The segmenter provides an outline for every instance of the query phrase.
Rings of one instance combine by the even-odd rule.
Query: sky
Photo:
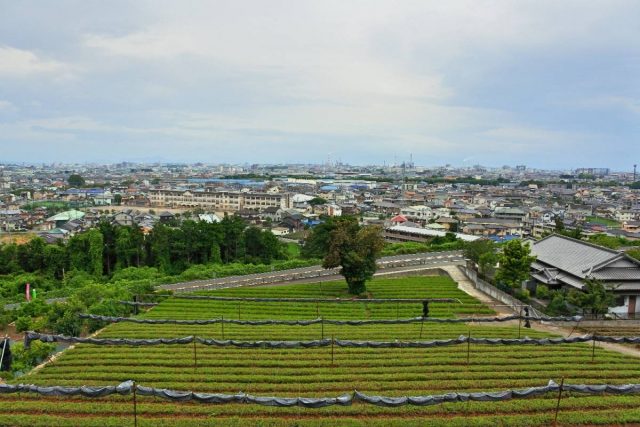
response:
[[[542,168],[609,167],[616,170],[631,170],[640,158],[640,2],[617,0],[542,0],[494,1],[420,0],[160,1],[27,1],[0,0],[0,162],[88,162],[323,163],[329,160],[355,164],[391,164],[412,159],[419,165],[525,165]]]

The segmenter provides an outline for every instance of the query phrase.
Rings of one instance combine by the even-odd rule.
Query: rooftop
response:
[[[543,263],[582,279],[591,277],[602,280],[640,280],[640,262],[621,252],[564,236],[553,234],[533,244],[531,252],[538,258],[533,268],[542,266],[538,263]]]

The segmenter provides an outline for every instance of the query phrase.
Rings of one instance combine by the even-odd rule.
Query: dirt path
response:
[[[482,302],[492,307],[501,315],[506,315],[517,314],[507,307],[500,305],[501,303],[474,287],[473,283],[455,266],[442,267],[451,277],[455,281],[458,283],[458,288]],[[581,332],[573,328],[564,326],[560,326],[547,322],[531,322],[532,328],[539,331],[555,334],[565,337],[572,336],[581,335]],[[595,346],[635,357],[640,357],[640,349],[623,345],[609,343],[597,342]],[[513,322],[505,322],[501,325],[507,325]]]
[[[561,335],[565,337],[580,335],[584,334],[576,329],[563,326],[558,326],[548,322],[532,322],[532,327],[537,330],[550,333]],[[640,357],[640,349],[634,347],[623,345],[610,343],[596,342],[596,347],[602,348],[613,351],[636,357]]]
[[[510,308],[486,294],[476,289],[473,284],[460,270],[457,266],[454,265],[450,266],[439,267],[448,273],[451,278],[458,284],[458,288],[473,297],[484,303],[492,308],[500,315],[512,315],[515,313]]]

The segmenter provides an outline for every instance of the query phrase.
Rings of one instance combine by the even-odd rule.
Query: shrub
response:
[[[156,268],[152,267],[129,267],[124,269],[119,270],[114,273],[111,279],[112,282],[125,281],[129,281],[150,280],[157,279],[161,277],[161,275]]]
[[[545,285],[538,285],[536,288],[536,296],[541,299],[546,300],[550,299],[551,294],[548,287]]]
[[[16,319],[15,323],[16,331],[18,332],[22,332],[27,331],[31,329],[32,320],[31,317],[27,316],[21,316]]]
[[[82,321],[77,314],[83,311],[82,306],[73,303],[58,303],[52,304],[51,309],[47,317],[47,327],[55,333],[75,336],[80,334],[81,330]]]
[[[550,301],[545,310],[547,314],[555,316],[558,315],[565,315],[572,314],[572,312],[567,305],[565,295],[560,292],[556,291],[550,291]]]
[[[529,302],[530,300],[530,292],[526,289],[518,289],[516,290],[515,291],[514,296],[521,301],[525,302]]]
[[[34,317],[38,317],[44,315],[49,309],[49,308],[45,301],[41,299],[37,299],[27,303],[25,303],[20,306],[18,310],[18,316]]]
[[[48,357],[55,349],[55,344],[45,343],[38,341],[33,341],[31,344],[29,349],[25,349],[23,343],[17,343],[12,345],[12,363],[11,372],[25,372],[36,366]]]

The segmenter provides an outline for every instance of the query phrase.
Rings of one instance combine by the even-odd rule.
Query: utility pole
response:
[[[636,182],[636,172],[637,164],[634,164],[633,180],[633,182]]]

